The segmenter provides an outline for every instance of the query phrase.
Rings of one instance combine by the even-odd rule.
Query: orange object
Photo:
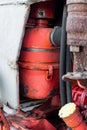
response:
[[[80,88],[85,89],[87,88],[87,80],[77,80],[77,83]]]
[[[77,106],[73,103],[68,103],[70,104],[67,104],[61,108],[60,112],[59,110],[59,115],[64,121],[68,126],[72,128],[72,130],[87,130],[87,126],[85,122],[83,120],[81,115],[76,107]]]
[[[59,73],[59,47],[56,47],[51,44],[49,37],[52,30],[51,28],[33,28],[31,29],[27,29],[25,35],[23,42],[23,43],[19,59],[19,63],[20,85],[20,89],[22,89],[22,91],[21,91],[23,95],[33,99],[43,99],[48,98],[55,95],[58,91]]]

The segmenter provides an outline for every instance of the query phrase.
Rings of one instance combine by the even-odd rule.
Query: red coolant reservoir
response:
[[[43,99],[48,98],[55,95],[58,91],[59,77],[59,47],[57,47],[53,46],[50,40],[50,33],[52,32],[52,28],[48,28],[47,25],[46,19],[37,19],[36,21],[37,25],[35,27],[31,28],[27,28],[25,33],[19,59],[19,69],[20,87],[21,91],[24,96],[34,99]]]
[[[58,88],[59,70],[59,48],[57,47],[52,46],[52,45],[49,39],[50,31],[51,33],[52,29],[46,28],[34,28],[32,29],[27,29],[26,31],[26,35],[25,35],[23,43],[22,48],[20,55],[20,60],[19,64],[20,68],[20,80],[21,86],[23,89],[23,95],[24,95],[30,98],[37,99],[43,99],[54,95],[55,94],[56,94]]]

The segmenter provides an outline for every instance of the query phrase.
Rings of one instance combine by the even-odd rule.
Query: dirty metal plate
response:
[[[30,4],[42,1],[48,1],[46,0],[3,0],[5,1],[1,0],[0,1],[0,5],[5,5],[9,4],[7,5],[14,4],[24,4],[25,2],[25,4],[29,3]]]
[[[66,81],[69,80],[67,81],[78,80],[83,80],[87,79],[87,72],[71,72],[73,73],[68,73],[61,78]]]
[[[37,107],[41,106],[41,105],[47,101],[48,100],[36,100],[38,101],[33,101],[21,103],[20,105],[20,109],[24,112],[30,111]]]
[[[67,4],[80,3],[87,3],[87,0],[67,0]]]

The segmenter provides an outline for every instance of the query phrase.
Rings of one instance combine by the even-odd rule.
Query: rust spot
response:
[[[49,96],[52,96],[56,94],[57,93],[57,89],[53,89],[52,91],[51,89]]]
[[[34,90],[33,88],[33,92],[36,93],[39,91],[35,89]]]
[[[25,95],[28,94],[29,89],[28,85],[20,84],[20,93],[21,95]]]
[[[84,46],[86,45],[87,47],[87,38],[86,40],[87,34],[87,3],[86,5],[84,1],[83,5],[82,3],[77,4],[79,3],[77,3],[68,5],[68,11],[67,26],[66,28],[67,32],[67,44],[70,45]]]
[[[24,93],[27,94],[28,94],[29,89],[27,88],[30,88],[26,85],[25,87],[24,85]]]
[[[11,69],[16,70],[18,69],[18,65],[17,65],[16,61],[14,61],[8,60],[8,64]]]
[[[73,73],[73,77],[71,74],[64,75],[66,76],[62,77],[66,80],[72,80],[87,79],[87,75],[84,73],[87,73],[87,2],[86,2],[83,0],[83,3],[81,2],[82,0],[67,0],[68,8],[68,13],[66,29],[67,33],[67,44],[69,45],[71,50],[72,50],[74,57],[73,68],[73,72],[77,72],[77,73]]]

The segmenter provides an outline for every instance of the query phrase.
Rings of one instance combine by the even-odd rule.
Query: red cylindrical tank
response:
[[[50,34],[52,30],[51,28],[34,28],[30,29],[27,29],[25,35],[23,42],[23,43],[19,59],[19,62],[20,86],[22,90],[23,95],[30,98],[35,99],[44,99],[50,97],[54,95],[58,92],[59,72],[59,47],[56,47],[51,44],[50,39]]]

